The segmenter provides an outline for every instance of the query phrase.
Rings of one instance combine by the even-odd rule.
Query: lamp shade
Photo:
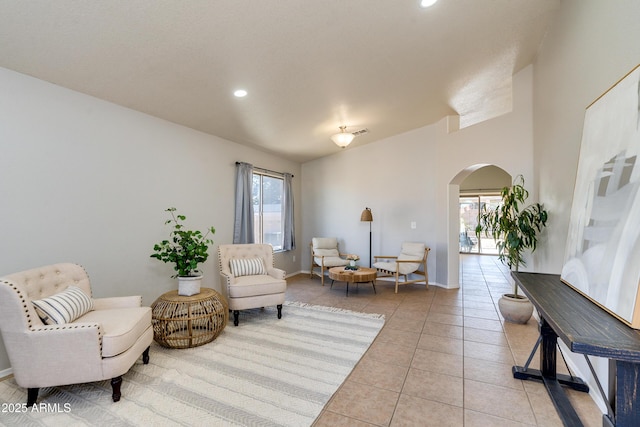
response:
[[[370,208],[367,207],[362,211],[360,220],[363,221],[367,222],[371,222],[373,221],[372,212]]]
[[[346,132],[346,126],[341,126],[340,128],[341,132],[331,136],[332,141],[337,145],[342,148],[347,147],[353,140],[355,136],[353,133]]]

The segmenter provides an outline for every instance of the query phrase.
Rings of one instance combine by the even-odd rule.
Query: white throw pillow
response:
[[[233,275],[235,277],[254,275],[261,275],[266,274],[264,263],[261,258],[232,258],[230,261],[230,268]]]
[[[425,243],[403,242],[401,250],[401,254],[397,259],[401,259],[414,260],[412,259],[420,260],[423,258],[425,250]]]
[[[339,257],[339,253],[337,249],[318,249],[314,250],[314,256],[336,257]]]
[[[93,301],[87,294],[78,287],[74,286],[70,286],[63,291],[46,298],[32,301],[38,315],[44,323],[49,325],[70,323],[93,309]]]
[[[315,252],[319,249],[337,249],[338,245],[338,241],[337,238],[312,238],[312,245]]]

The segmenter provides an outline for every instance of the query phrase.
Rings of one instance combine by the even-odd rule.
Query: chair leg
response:
[[[143,365],[144,363],[145,365],[149,363],[149,356],[150,346],[146,348],[146,349],[142,354]]]
[[[277,318],[280,319],[281,319],[282,315],[282,304],[278,304],[277,307],[278,315],[277,313]]]
[[[235,310],[233,311],[234,321],[234,326],[238,326],[239,322],[239,310]]]
[[[32,407],[36,403],[39,391],[39,388],[28,388],[27,408],[28,407]]]
[[[310,245],[311,261],[310,275],[310,279],[314,278],[313,277],[313,270],[315,262],[314,261],[314,256],[312,245]]]
[[[121,392],[122,376],[121,376],[116,377],[111,379],[112,392],[113,392],[112,396],[113,402],[117,402],[120,400],[121,396]]]

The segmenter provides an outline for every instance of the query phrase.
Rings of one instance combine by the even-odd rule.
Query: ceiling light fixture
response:
[[[341,132],[331,136],[332,141],[337,145],[342,148],[347,147],[351,143],[355,136],[351,133],[346,132],[346,126],[339,126]]]
[[[421,0],[420,2],[420,6],[423,8],[427,8],[433,5],[438,1],[436,0]]]
[[[247,95],[247,91],[242,89],[237,89],[239,90],[234,91],[234,96],[241,98],[241,97],[245,97]]]

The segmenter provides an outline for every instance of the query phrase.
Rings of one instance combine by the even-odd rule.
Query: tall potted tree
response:
[[[482,232],[494,238],[498,251],[498,258],[513,271],[518,271],[520,265],[526,265],[523,255],[525,251],[529,249],[534,252],[537,246],[538,234],[546,225],[548,214],[541,204],[537,203],[524,207],[525,202],[529,195],[528,191],[524,187],[524,179],[521,174],[515,178],[512,187],[504,187],[501,191],[501,202],[494,210],[487,210],[484,205],[476,231],[478,238]],[[518,286],[514,282],[514,290],[512,294],[504,294],[498,303],[500,311],[506,321],[516,323],[527,323],[533,311],[533,306],[526,297],[518,294]]]
[[[186,217],[175,213],[176,208],[169,208],[165,210],[172,216],[164,224],[172,224],[169,240],[164,240],[154,245],[154,252],[150,256],[166,263],[173,263],[176,273],[172,278],[178,278],[178,295],[190,296],[200,292],[202,274],[198,269],[199,264],[204,263],[208,258],[208,248],[214,241],[207,236],[215,233],[214,227],[210,227],[204,235],[201,231],[185,230],[183,223]]]

